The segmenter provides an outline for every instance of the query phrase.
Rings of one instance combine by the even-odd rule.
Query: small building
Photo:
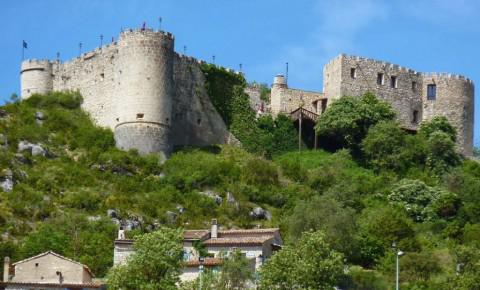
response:
[[[106,288],[101,284],[93,281],[94,275],[87,266],[75,261],[50,251],[10,264],[10,259],[6,256],[4,266],[3,282],[0,282],[0,289],[5,290],[43,290],[66,289],[80,289],[85,290],[102,289]]]
[[[222,255],[228,256],[230,252],[237,250],[244,254],[247,259],[250,259],[253,270],[257,271],[266,259],[270,258],[274,251],[279,250],[283,242],[278,228],[256,229],[218,230],[217,220],[213,220],[211,228],[203,230],[188,230],[184,231],[183,242],[185,266],[180,277],[182,281],[194,280],[198,275],[201,267],[209,268],[215,271],[220,268],[222,261]],[[119,237],[114,243],[114,265],[125,262],[128,256],[134,252],[133,247],[133,240],[125,239],[122,231],[120,231]],[[193,245],[199,241],[204,245],[210,255],[200,262],[199,256]]]

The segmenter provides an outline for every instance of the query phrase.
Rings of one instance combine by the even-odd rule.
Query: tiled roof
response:
[[[269,228],[265,229],[243,229],[227,230],[219,231],[219,235],[257,235],[270,234],[274,234],[279,231],[279,228]]]
[[[59,258],[81,266],[89,272],[92,277],[94,277],[93,273],[91,271],[88,266],[85,265],[73,260],[56,253],[52,251],[49,251],[30,257],[20,261],[13,263],[12,266],[15,266],[19,264],[39,258],[46,255],[50,254]]]
[[[209,235],[210,231],[208,230],[185,230],[184,233],[184,238],[185,240],[202,239],[206,238]]]
[[[236,245],[240,246],[257,245],[261,245],[266,242],[274,238],[272,235],[264,235],[266,236],[248,237],[244,237],[240,236],[234,237],[221,237],[217,238],[209,239],[204,242],[205,245],[210,246],[231,245],[235,246]]]
[[[104,288],[105,284],[91,283],[81,283],[77,284],[65,283],[41,283],[19,282],[4,282],[0,281],[0,286],[5,287],[10,286],[31,287],[51,288],[66,289],[78,289],[93,288],[97,288],[99,289]]]
[[[207,267],[221,265],[222,261],[221,259],[215,258],[206,258],[204,262],[203,261],[203,265]],[[199,266],[200,264],[200,263],[197,258],[197,260],[191,260],[186,262],[186,266],[188,267],[192,267]]]

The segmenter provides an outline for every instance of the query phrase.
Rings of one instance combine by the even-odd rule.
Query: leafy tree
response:
[[[380,122],[368,130],[368,133],[362,142],[362,148],[365,157],[368,162],[377,172],[381,170],[392,170],[396,172],[403,172],[409,165],[409,156],[406,156],[405,152],[405,148],[407,145],[407,138],[406,134],[399,126],[396,122],[389,121],[387,122]]]
[[[430,220],[439,217],[449,217],[455,214],[459,206],[457,196],[453,193],[437,188],[430,187],[421,181],[417,180],[413,180],[403,179],[395,185],[393,189],[388,196],[388,200],[393,204],[401,207],[416,221]]]
[[[414,252],[408,253],[402,258],[402,276],[405,277],[405,280],[411,282],[425,282],[429,280],[431,276],[436,274],[440,272],[441,270],[439,263],[440,263],[439,259],[431,253],[419,253]]]
[[[342,255],[336,251],[331,249],[331,247],[326,241],[325,236],[321,231],[315,232],[305,232],[296,245],[288,245],[274,255],[261,268],[259,289],[307,289],[311,290],[318,289],[332,289],[338,282],[344,268]]]
[[[135,252],[127,259],[126,264],[116,266],[111,269],[108,275],[107,279],[109,287],[113,289],[122,289],[127,290],[132,289],[175,289],[178,282],[182,264],[183,247],[182,242],[182,231],[178,229],[173,229],[163,228],[155,232],[147,234],[136,236],[134,242],[134,248]]]
[[[218,280],[214,289],[225,290],[234,290],[245,289],[248,283],[252,281],[254,274],[253,266],[250,260],[249,260],[238,250],[229,253],[231,254],[227,257],[222,259],[222,263],[221,270],[219,275]]]
[[[351,257],[354,251],[354,245],[352,242],[356,228],[355,217],[355,212],[351,208],[343,207],[341,203],[330,198],[332,197],[316,196],[309,200],[299,202],[294,209],[292,215],[287,219],[288,233],[288,237],[295,242],[301,238],[303,232],[314,231],[322,231],[325,235],[326,241],[336,250],[342,253],[347,257]]]
[[[350,148],[355,152],[359,152],[359,145],[368,132],[369,128],[382,121],[393,120],[395,114],[391,106],[387,103],[379,100],[371,93],[367,93],[360,97],[351,97],[345,96],[332,103],[320,117],[317,122],[316,129],[320,137],[327,138],[331,144],[336,144],[336,148]]]
[[[437,176],[441,176],[445,173],[449,171],[453,167],[457,166],[460,162],[460,157],[456,150],[456,146],[450,135],[444,132],[439,131],[435,131],[430,134],[427,140],[428,149],[427,156],[427,160],[426,164],[430,171]]]
[[[420,128],[419,133],[424,135],[428,138],[435,132],[439,131],[444,133],[447,134],[450,139],[454,142],[456,141],[456,132],[455,128],[451,125],[446,117],[442,116],[437,116],[426,122],[422,122]]]

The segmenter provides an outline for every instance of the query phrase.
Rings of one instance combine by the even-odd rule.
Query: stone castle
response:
[[[25,99],[35,93],[43,94],[52,91],[79,91],[84,99],[82,106],[91,116],[97,124],[113,130],[117,147],[124,149],[137,149],[142,153],[157,152],[167,157],[174,146],[200,146],[238,142],[230,132],[211,102],[205,88],[205,77],[201,69],[202,61],[174,52],[174,36],[169,33],[148,29],[124,30],[116,42],[95,49],[67,62],[43,60],[24,60],[21,66],[21,97]],[[284,77],[280,75],[275,77],[271,92],[270,112],[274,115],[281,113],[289,114],[300,108],[318,117],[332,101],[344,95],[357,96],[369,91],[392,104],[400,121],[406,129],[416,130],[420,122],[438,115],[446,116],[458,131],[458,147],[466,155],[471,155],[473,147],[474,85],[472,81],[461,76],[446,74],[423,74],[396,65],[364,58],[341,55],[324,66],[324,93],[312,92],[288,88]],[[259,92],[249,87],[247,93],[254,98]]]
[[[468,157],[473,154],[474,97],[474,82],[463,76],[443,73],[420,73],[407,68],[385,62],[354,56],[349,56],[342,54],[332,60],[324,66],[323,75],[323,93],[306,91],[288,88],[284,76],[279,75],[274,78],[271,94],[271,110],[274,115],[281,113],[291,113],[301,107],[317,116],[322,114],[332,101],[342,96],[358,96],[370,91],[379,98],[391,104],[397,113],[397,119],[406,130],[416,131],[422,121],[429,120],[436,116],[445,116],[457,131],[457,143],[459,151]]]

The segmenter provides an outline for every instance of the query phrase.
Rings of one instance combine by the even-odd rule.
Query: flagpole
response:
[[[22,62],[24,60],[24,56],[25,46],[25,42],[23,39],[22,46]]]

